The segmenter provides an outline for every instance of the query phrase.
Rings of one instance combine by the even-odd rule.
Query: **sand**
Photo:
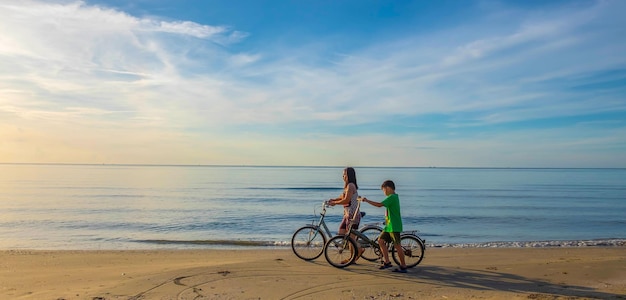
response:
[[[0,251],[0,299],[423,299],[626,299],[626,247],[582,247],[574,248],[428,248],[422,263],[404,275],[377,269],[377,264],[365,261],[342,269],[333,268],[322,257],[310,262],[301,261],[287,249],[236,250],[114,251],[36,251],[14,250]]]

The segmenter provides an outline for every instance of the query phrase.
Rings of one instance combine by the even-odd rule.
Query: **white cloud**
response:
[[[287,122],[316,119],[345,121],[346,116],[378,118],[381,112],[406,114],[449,113],[466,110],[493,109],[517,104],[502,99],[513,99],[522,104],[533,95],[550,93],[533,91],[528,95],[518,86],[521,81],[536,80],[538,74],[543,74],[542,63],[570,47],[578,28],[599,17],[598,8],[572,14],[559,13],[519,24],[516,30],[491,36],[480,36],[481,28],[475,28],[475,39],[438,53],[431,53],[428,46],[446,43],[435,34],[364,50],[338,59],[336,65],[324,66],[308,65],[292,59],[306,54],[286,53],[284,60],[264,61],[262,54],[231,53],[191,40],[181,39],[185,36],[205,39],[218,43],[239,39],[243,35],[226,27],[205,25],[187,21],[166,21],[134,17],[122,12],[77,2],[66,5],[25,2],[31,6],[0,5],[12,17],[3,21],[8,29],[21,20],[31,18],[34,25],[8,35],[14,46],[1,51],[8,57],[32,57],[20,63],[39,87],[49,92],[87,94],[101,92],[127,110],[141,110],[132,94],[155,97],[162,95],[179,98],[176,104],[165,104],[161,98],[144,101],[193,114],[199,106],[215,112],[211,120],[222,119],[228,109],[227,122]],[[615,64],[615,56],[592,60],[572,72],[585,72],[600,59]],[[506,82],[500,82],[498,76],[510,76],[509,73],[520,73]],[[200,52],[190,56],[190,48]],[[502,51],[513,51],[508,56]]]
[[[221,161],[233,163],[246,154],[263,164],[281,164],[288,156],[296,165],[299,157],[272,153],[277,147],[312,158],[312,164],[339,164],[349,157],[355,164],[464,165],[464,149],[470,148],[486,157],[470,157],[474,165],[489,165],[489,153],[511,146],[527,149],[525,145],[505,136],[492,136],[489,141],[460,140],[442,141],[429,134],[398,134],[393,137],[399,145],[383,160],[371,161],[385,154],[378,146],[357,151],[333,150],[336,144],[351,143],[382,146],[384,135],[370,134],[347,138],[343,136],[319,137],[316,125],[306,138],[294,139],[292,135],[269,132],[243,133],[233,136],[231,126],[289,128],[294,124],[323,124],[325,128],[341,128],[345,125],[382,125],[399,115],[417,118],[429,114],[453,115],[458,123],[446,123],[439,126],[476,126],[606,111],[624,107],[624,101],[608,95],[564,92],[562,82],[626,65],[626,40],[612,37],[617,30],[613,25],[626,25],[614,11],[624,6],[618,1],[601,2],[590,8],[565,7],[548,15],[519,11],[501,28],[489,17],[481,24],[466,24],[465,29],[447,28],[395,41],[375,42],[369,47],[341,54],[320,51],[322,40],[311,42],[319,46],[277,49],[257,48],[254,53],[228,48],[249,35],[227,26],[215,26],[182,20],[167,21],[152,17],[137,17],[118,10],[79,2],[0,1],[0,130],[12,141],[33,140],[39,149],[58,149],[47,158],[54,161],[73,148],[81,149],[80,161],[88,161],[94,157],[105,162],[161,162],[184,163]],[[156,149],[166,143],[168,150],[141,158],[141,148]],[[88,140],[79,145],[64,133],[71,132]],[[116,142],[93,138],[94,134],[101,136],[115,136]],[[524,141],[528,142],[541,131],[530,131]],[[498,165],[517,164],[502,156]],[[95,155],[100,148],[111,154]],[[187,157],[175,161],[178,153]],[[608,30],[600,22],[612,24]],[[129,151],[118,150],[121,145]]]
[[[152,31],[172,33],[178,34],[187,35],[199,38],[210,38],[218,34],[222,33],[227,30],[223,27],[216,27],[198,24],[193,22],[187,21],[174,22],[156,21],[149,20],[146,22],[141,22],[147,24],[143,27],[148,31]]]
[[[30,1],[9,3],[0,3],[0,28],[5,28],[0,35],[0,79],[0,91],[4,96],[0,103],[11,103],[15,111],[20,108],[26,111],[41,110],[41,115],[56,115],[63,118],[77,107],[82,106],[82,111],[97,110],[108,110],[153,111],[152,105],[157,106],[172,99],[159,99],[159,92],[170,93],[179,87],[178,82],[188,80],[181,76],[186,59],[185,53],[175,46],[177,41],[191,45],[202,41],[184,40],[184,36],[203,39],[210,43],[236,42],[246,35],[220,26],[203,25],[187,21],[168,22],[155,19],[141,19],[113,9],[87,5],[83,2],[53,3]],[[204,44],[206,51],[210,51],[210,44]],[[47,110],[51,110],[49,114],[43,114]]]
[[[243,53],[239,53],[241,54],[235,54],[230,57],[230,60],[233,66],[244,66],[255,62],[261,59],[261,55],[254,55]]]

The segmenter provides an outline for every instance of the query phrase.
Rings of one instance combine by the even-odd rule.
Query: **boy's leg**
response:
[[[406,269],[405,257],[403,249],[399,243],[394,245],[395,248],[397,253],[398,253],[398,257],[400,261],[400,266],[402,269]]]
[[[400,259],[400,267],[399,269],[395,269],[394,272],[397,272],[406,273],[406,269],[407,269],[405,261],[405,257],[403,249],[401,244],[401,240],[400,233],[398,232],[394,232],[392,233],[391,234],[391,238],[394,245],[394,247],[398,255],[399,261]]]
[[[390,263],[386,241],[384,239],[380,238],[379,237],[378,242],[383,258],[383,263]]]
[[[388,248],[388,244],[386,244],[392,241],[392,240],[388,232],[382,232],[380,236],[379,237],[378,242],[383,258],[382,265],[378,268],[381,269],[386,269],[392,267],[392,265],[389,258]]]

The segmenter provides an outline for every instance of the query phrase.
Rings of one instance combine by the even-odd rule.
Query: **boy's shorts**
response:
[[[395,245],[397,245],[401,243],[400,237],[400,233],[398,232],[382,232],[379,237],[379,239],[381,239],[388,243],[394,242],[392,243]]]

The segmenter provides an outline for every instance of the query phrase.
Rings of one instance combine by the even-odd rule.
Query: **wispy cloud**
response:
[[[144,146],[165,143],[195,144],[197,139],[219,139],[221,143],[196,142],[206,149],[218,149],[212,155],[233,163],[236,159],[227,155],[252,137],[274,141],[287,150],[298,135],[316,136],[315,141],[297,140],[298,149],[319,149],[307,153],[321,163],[333,160],[331,147],[322,146],[340,142],[347,137],[337,134],[357,125],[371,133],[357,138],[372,143],[380,143],[380,135],[392,134],[407,147],[397,147],[396,164],[418,148],[425,158],[411,161],[415,165],[428,165],[428,159],[442,165],[445,160],[435,149],[464,149],[471,143],[494,149],[511,142],[503,136],[491,135],[488,143],[459,139],[443,142],[458,128],[479,128],[529,121],[625,110],[626,54],[626,40],[620,37],[626,22],[618,12],[626,9],[624,1],[602,1],[552,7],[551,11],[519,10],[484,6],[482,21],[455,28],[438,27],[429,32],[382,41],[343,54],[326,49],[324,37],[311,38],[311,47],[261,46],[247,52],[244,46],[249,34],[231,26],[205,24],[184,20],[134,16],[116,9],[77,2],[26,1],[0,1],[0,100],[1,124],[15,141],[22,129],[33,133],[30,137],[61,133],[69,128],[117,135],[125,143],[137,145],[136,135],[142,135]],[[434,130],[426,133],[414,131],[419,120],[432,115],[448,116]],[[187,146],[172,146],[172,151],[157,157],[164,159],[177,153],[191,153]],[[271,143],[256,142],[257,151],[271,157]],[[365,151],[358,163],[371,164],[367,159],[383,153]],[[570,130],[546,132],[575,140]],[[385,122],[397,118],[407,121],[390,129]],[[528,136],[527,141],[541,132],[535,128],[518,134]],[[202,154],[187,154],[188,160],[202,161]],[[586,84],[606,85],[600,88],[575,88]],[[622,121],[610,122],[617,128],[626,126]],[[232,133],[244,125],[250,132]],[[296,128],[307,128],[307,132],[297,132]],[[171,140],[166,143],[159,133]]]

